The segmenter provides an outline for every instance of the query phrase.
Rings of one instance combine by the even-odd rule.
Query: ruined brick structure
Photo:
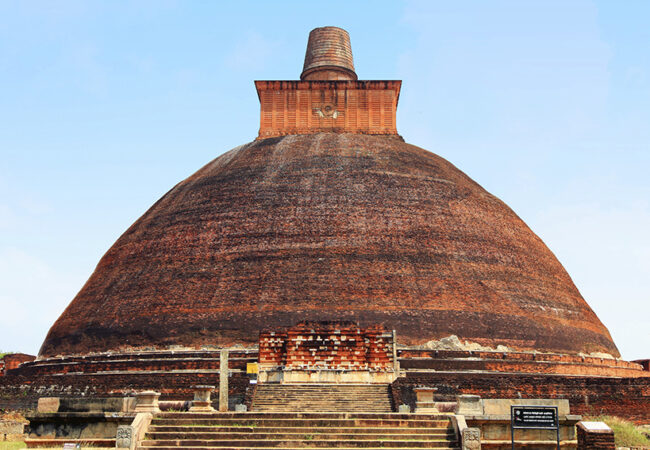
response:
[[[9,371],[17,368],[23,363],[33,361],[36,359],[36,356],[19,353],[10,353],[3,356],[0,360],[0,376],[4,375]]]
[[[117,395],[144,388],[160,390],[165,398],[187,398],[191,384],[217,384],[220,347],[238,346],[230,361],[232,395],[243,399],[251,394],[244,363],[256,361],[259,337],[259,364],[294,371],[390,371],[394,367],[387,330],[396,330],[399,363],[406,375],[393,381],[394,404],[411,403],[414,386],[435,386],[442,397],[472,392],[488,398],[568,398],[576,412],[610,410],[639,422],[649,421],[650,373],[640,365],[611,358],[584,356],[595,352],[620,355],[606,328],[589,307],[556,257],[511,209],[444,158],[405,142],[396,132],[396,111],[402,82],[394,80],[357,80],[347,33],[332,26],[312,31],[300,81],[256,81],[261,113],[258,139],[226,152],[171,189],[137,220],[104,255],[91,277],[49,331],[37,360],[10,371],[0,382],[1,400],[19,398],[6,393],[22,392],[25,404],[43,393]],[[415,348],[451,335],[489,349],[505,345],[506,351],[438,351]],[[340,340],[313,322],[352,322],[339,328]]]
[[[650,371],[650,359],[644,359],[640,360],[637,360],[633,361],[633,362],[641,365],[645,371]]]
[[[291,327],[264,330],[259,335],[259,366],[261,374],[261,381],[307,381],[366,382],[386,382],[393,381],[396,375],[397,356],[393,334],[380,325],[374,325],[364,328],[353,322],[312,322],[306,321]],[[344,371],[350,374],[344,376]]]
[[[378,324],[364,329],[352,322],[303,322],[297,325],[279,330],[265,330],[260,333],[259,344],[259,367],[294,369],[370,370],[393,370],[393,334]]]

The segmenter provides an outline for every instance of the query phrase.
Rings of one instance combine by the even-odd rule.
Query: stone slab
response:
[[[613,431],[606,423],[602,422],[586,422],[584,421],[577,424],[587,431],[592,432],[601,432],[608,433]]]
[[[59,411],[60,403],[60,399],[57,397],[43,397],[38,399],[37,410],[40,413],[55,413]]]
[[[40,397],[38,401],[37,411],[41,413],[72,412],[129,412],[134,410],[135,406],[135,398],[129,397],[99,398],[81,398],[73,397],[69,398],[49,397]]]

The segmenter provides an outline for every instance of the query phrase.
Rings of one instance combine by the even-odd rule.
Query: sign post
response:
[[[556,430],[557,450],[560,450],[560,432],[558,410],[558,406],[529,406],[511,405],[511,436],[512,450],[515,450],[515,444],[514,433],[515,429],[535,429]]]

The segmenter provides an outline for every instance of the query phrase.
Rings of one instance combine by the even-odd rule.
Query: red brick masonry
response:
[[[393,334],[379,325],[362,328],[353,322],[303,322],[298,325],[281,329],[265,330],[260,333],[259,348],[259,365],[267,369],[279,368],[304,370],[317,369],[346,370],[366,370],[383,371],[392,370]]]
[[[11,353],[4,355],[0,361],[0,376],[5,375],[6,372],[17,368],[24,362],[34,361],[36,358],[36,356],[19,353]]]
[[[394,80],[384,81],[339,81],[324,80],[320,81],[255,81],[261,107],[259,139],[294,134],[304,134],[322,132],[340,132],[385,135],[396,135],[396,112],[401,85],[401,81]]]
[[[95,272],[50,330],[41,350],[41,356],[127,350],[122,346],[158,347],[256,345],[261,328],[293,325],[303,320],[352,320],[364,327],[377,322],[397,331],[401,344],[413,345],[455,334],[461,339],[492,347],[502,343],[513,349],[574,354],[598,351],[619,355],[608,332],[578,292],[567,273],[543,242],[505,205],[444,159],[392,136],[376,136],[346,133],[321,133],[259,140],[224,154],[173,188],[120,237],[98,264]]]
[[[400,349],[398,353],[402,369],[412,370],[425,369],[441,371],[452,371],[475,370],[495,372],[529,373],[542,374],[577,375],[607,376],[618,377],[650,377],[650,372],[644,370],[638,362],[630,362],[618,359],[601,358],[549,353],[472,351],[455,351]]]
[[[633,373],[634,364],[623,361],[594,358],[582,358],[573,356],[550,354],[479,352],[452,352],[402,349],[399,353],[400,364],[406,371],[406,376],[395,381],[392,388],[394,404],[415,404],[414,386],[437,386],[437,400],[453,402],[458,394],[477,394],[484,398],[565,398],[569,400],[572,413],[596,415],[603,413],[619,416],[638,423],[650,423],[650,377],[630,375],[648,374],[639,368]],[[189,400],[192,396],[191,386],[197,384],[218,384],[219,350],[186,351],[169,351],[98,354],[51,358],[26,363],[0,378],[0,408],[15,407],[34,407],[39,396],[122,395],[138,390],[153,389],[163,392],[163,399]],[[229,356],[229,365],[233,373],[230,379],[230,393],[233,398],[250,399],[251,392],[245,364],[259,360],[257,351],[232,351]],[[627,370],[628,376],[606,376],[558,374],[561,370],[573,370],[578,367],[585,371]],[[518,373],[501,373],[496,370],[500,367],[510,370],[510,363],[517,363]],[[485,365],[464,369],[458,368],[466,361],[476,361]],[[414,366],[424,366],[437,364],[450,365],[444,369],[419,368]],[[545,364],[552,369],[548,372],[529,373]],[[267,353],[266,359],[272,361],[274,357]]]

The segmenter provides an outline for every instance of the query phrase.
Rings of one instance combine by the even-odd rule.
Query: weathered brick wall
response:
[[[42,347],[43,356],[111,350],[121,351],[126,341],[146,346],[254,345],[260,329],[291,324],[301,320],[336,320],[344,317],[362,324],[383,323],[390,329],[396,329],[401,342],[414,345],[462,331],[458,338],[493,347],[499,343],[515,348],[572,353],[598,351],[616,354],[616,349],[602,323],[593,314],[555,257],[512,211],[445,160],[393,137],[345,133],[320,133],[259,140],[221,156],[171,190],[125,233],[104,257],[84,288],[53,326]],[[504,307],[504,300],[515,289],[528,307]],[[552,312],[557,305],[568,309],[562,319]],[[153,260],[160,262],[143,271],[143,264]]]
[[[626,377],[650,376],[650,372],[645,372],[640,364],[616,359],[585,357],[547,353],[501,352],[475,351],[450,351],[436,350],[402,349],[398,351],[401,367],[405,369],[431,369],[440,371],[459,370],[482,370],[498,372],[517,372],[550,374],[583,375]]]
[[[348,322],[304,322],[294,326],[276,330],[266,330],[260,333],[259,352],[260,364],[263,368],[270,369],[281,366],[289,369],[300,370],[321,369],[344,370],[374,370],[381,371],[392,370],[392,358],[393,338],[392,334],[379,325],[361,328],[357,324]]]
[[[77,355],[44,359],[23,364],[0,379],[0,408],[27,410],[35,407],[38,398],[44,396],[72,397],[79,396],[122,396],[138,391],[152,389],[162,393],[161,399],[180,400],[190,400],[193,396],[192,386],[198,384],[219,385],[219,350],[202,351],[163,351]],[[246,374],[246,364],[257,360],[257,351],[229,351],[229,368],[234,371],[229,379],[230,394],[234,400],[243,401],[250,380]]]
[[[142,390],[154,390],[160,392],[162,400],[191,400],[193,396],[193,385],[219,385],[219,373],[196,372],[192,373],[174,372],[163,373],[133,372],[131,373],[112,373],[84,375],[78,374],[74,375],[70,374],[64,376],[50,375],[31,377],[9,375],[0,379],[0,408],[5,409],[28,410],[35,408],[39,397],[86,397],[95,396],[99,397],[126,396]],[[234,373],[229,378],[229,394],[232,402],[242,402],[246,400],[247,391],[251,388],[250,380],[245,373]]]
[[[260,332],[259,343],[259,364],[264,367],[271,368],[284,366],[286,362],[286,351],[287,335],[286,330],[264,330]]]
[[[9,371],[17,368],[23,363],[32,361],[36,359],[36,356],[20,353],[6,354],[0,361],[0,375],[4,375]]]
[[[403,403],[415,406],[415,396],[412,389],[417,386],[429,386],[438,388],[436,399],[440,401],[452,401],[460,394],[474,394],[486,398],[563,398],[569,400],[572,414],[592,415],[607,414],[622,417],[637,423],[650,423],[650,378],[645,377],[631,378],[595,377],[518,374],[406,372],[406,377],[397,379],[392,385],[392,393],[395,404],[399,405]]]
[[[219,351],[190,352],[163,352],[104,354],[50,358],[25,363],[9,373],[16,375],[34,376],[54,374],[82,373],[86,374],[110,371],[163,371],[186,370],[218,370],[220,366]],[[257,352],[231,351],[229,355],[229,369],[246,370],[246,363],[257,361]]]
[[[643,369],[642,360],[636,361],[627,361],[619,359],[609,358],[602,358],[554,353],[522,352],[473,351],[434,350],[422,349],[398,349],[398,356],[405,359],[422,358],[470,358],[516,360],[525,361],[539,361],[573,363],[581,363],[593,365],[601,365],[610,367],[625,368],[631,368],[637,370]]]

